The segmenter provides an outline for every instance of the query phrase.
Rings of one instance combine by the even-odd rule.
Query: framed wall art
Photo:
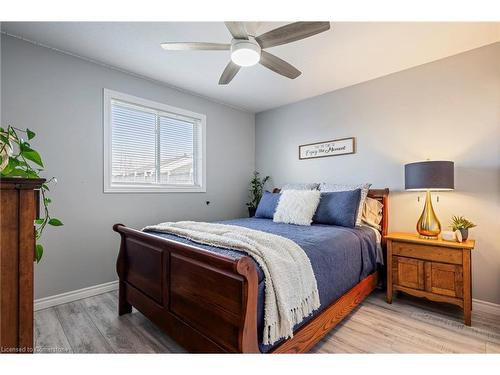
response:
[[[342,155],[355,153],[355,138],[353,137],[338,139],[322,142],[300,145],[299,148],[299,160],[318,158]]]

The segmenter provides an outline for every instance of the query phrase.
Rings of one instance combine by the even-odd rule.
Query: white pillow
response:
[[[277,222],[309,226],[311,223],[320,200],[320,191],[316,190],[286,190],[281,192],[279,202],[272,221]]]
[[[382,214],[383,204],[377,200],[369,197],[367,197],[363,208],[362,215],[362,221],[368,225],[375,228],[379,230],[381,229],[380,223],[382,219]]]
[[[362,222],[362,215],[364,204],[368,194],[369,189],[371,185],[370,183],[358,184],[348,185],[350,184],[340,184],[320,183],[320,191],[323,192],[349,191],[352,190],[361,189],[361,193],[360,202],[358,208],[358,210],[356,222],[356,226],[360,226]]]

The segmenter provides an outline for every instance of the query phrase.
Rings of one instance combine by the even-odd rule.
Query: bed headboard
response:
[[[388,187],[383,189],[370,189],[368,193],[368,197],[375,199],[379,201],[383,204],[382,219],[381,224],[382,244],[384,248],[386,242],[385,237],[388,232],[388,199],[389,191]],[[273,193],[281,192],[279,188],[273,189]]]
[[[368,193],[368,197],[372,198],[377,200],[383,204],[382,214],[381,227],[382,240],[382,244],[385,248],[385,237],[388,232],[388,199],[389,191],[388,187],[383,189],[370,189]]]

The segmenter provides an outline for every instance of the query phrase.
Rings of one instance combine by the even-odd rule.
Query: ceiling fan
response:
[[[312,36],[330,29],[330,22],[297,22],[285,25],[255,37],[256,23],[246,22],[224,22],[233,38],[230,44],[198,42],[166,42],[161,44],[161,47],[167,50],[179,51],[184,50],[231,50],[231,60],[224,70],[219,80],[219,85],[227,85],[235,76],[241,67],[246,67],[254,65],[258,63],[275,72],[291,79],[296,78],[302,73],[290,64],[276,56],[264,50],[264,49],[289,43]]]

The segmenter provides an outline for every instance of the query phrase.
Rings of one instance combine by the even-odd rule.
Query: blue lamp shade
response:
[[[405,165],[405,190],[450,190],[454,189],[454,162],[450,161],[426,161],[411,163]]]

